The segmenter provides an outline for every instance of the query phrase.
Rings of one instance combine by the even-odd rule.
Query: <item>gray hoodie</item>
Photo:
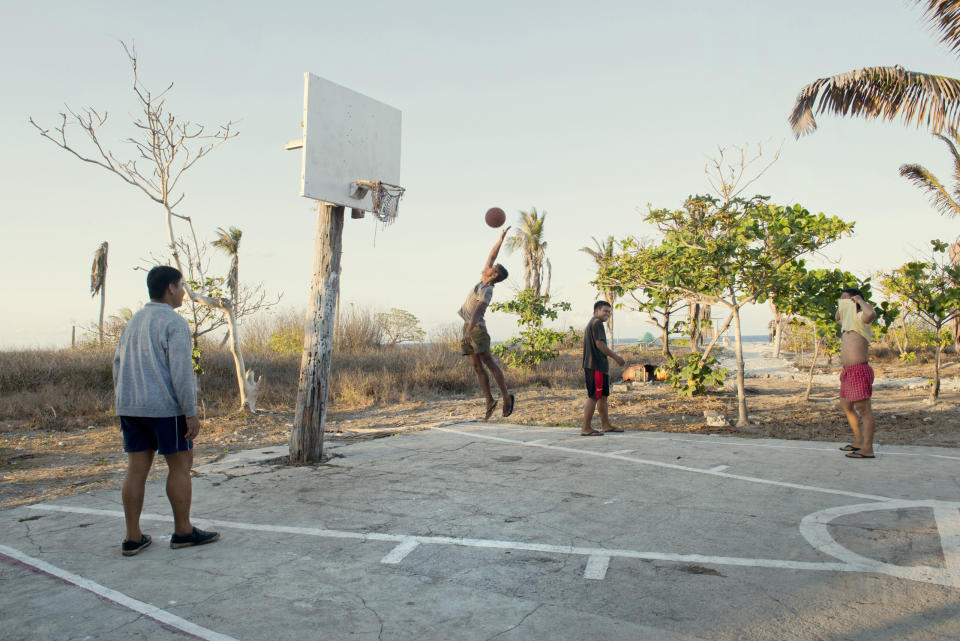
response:
[[[149,302],[131,318],[122,332],[113,362],[113,375],[116,398],[116,412],[118,416],[151,417],[193,416],[197,414],[196,387],[192,363],[190,334],[187,322],[166,303]]]

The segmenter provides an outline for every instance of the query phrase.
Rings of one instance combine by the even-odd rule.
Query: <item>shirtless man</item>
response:
[[[842,328],[842,338],[840,359],[843,369],[840,375],[840,402],[854,435],[852,442],[840,449],[847,452],[846,457],[857,459],[875,458],[873,443],[875,422],[871,406],[872,386],[875,374],[868,363],[868,349],[872,336],[870,326],[876,317],[875,309],[864,300],[862,293],[859,289],[849,288],[842,290],[835,318]]]
[[[503,230],[488,256],[481,273],[481,280],[471,289],[458,313],[464,322],[461,339],[463,354],[469,358],[477,376],[486,401],[484,420],[489,420],[497,403],[491,392],[489,379],[486,370],[490,371],[500,390],[503,401],[502,417],[509,417],[514,410],[515,398],[508,390],[502,371],[493,359],[490,352],[491,339],[486,329],[484,314],[492,298],[494,286],[508,277],[508,272],[503,265],[495,262],[501,246],[510,227]]]

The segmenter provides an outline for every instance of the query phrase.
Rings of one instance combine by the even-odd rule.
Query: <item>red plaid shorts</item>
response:
[[[868,399],[872,396],[872,386],[874,379],[874,372],[868,363],[861,363],[843,368],[840,377],[840,398],[853,402]]]

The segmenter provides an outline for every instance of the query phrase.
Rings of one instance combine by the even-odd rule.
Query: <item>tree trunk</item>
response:
[[[747,407],[745,395],[744,376],[744,367],[741,326],[740,321],[739,306],[734,305],[733,311],[735,330],[737,342],[736,351],[738,368],[737,375],[738,409],[738,420],[736,427],[741,428],[745,428],[749,427]]]
[[[664,313],[664,323],[662,329],[662,355],[664,358],[669,360],[672,356],[669,349],[669,327],[670,313]]]
[[[314,463],[322,460],[323,437],[326,417],[333,344],[333,330],[339,286],[344,207],[320,202],[314,248],[314,260],[310,299],[311,307],[306,319],[304,347],[301,363],[295,419],[290,437],[290,462],[296,464]]]
[[[814,351],[812,361],[809,372],[808,383],[803,399],[805,401],[809,401],[809,397],[812,389],[812,381],[814,370],[817,360],[820,343],[820,339],[815,336],[814,345]]]
[[[223,310],[227,318],[229,346],[234,362],[240,397],[240,409],[248,408],[251,413],[256,413],[256,408],[258,393],[262,380],[262,376],[256,380],[252,371],[245,368],[242,352],[239,344],[238,327],[232,306]]]
[[[775,309],[774,307],[775,315],[774,323],[775,322],[774,347],[773,358],[780,358],[782,344],[783,330],[783,313]]]
[[[692,351],[696,351],[699,342],[700,332],[700,304],[692,300],[688,302],[688,317],[690,346]]]
[[[940,388],[940,376],[941,354],[942,349],[939,338],[940,334],[940,327],[936,327],[937,337],[935,352],[935,375],[930,396],[930,402],[934,402],[938,399]]]
[[[104,329],[103,331],[104,323],[105,301],[105,296],[106,274],[104,273],[101,285],[101,299],[98,325],[99,341],[100,346],[103,346],[104,340]]]
[[[706,361],[713,348],[719,340],[721,335],[727,330],[734,317],[732,310],[726,320],[709,344],[703,354],[700,360],[701,364]]]

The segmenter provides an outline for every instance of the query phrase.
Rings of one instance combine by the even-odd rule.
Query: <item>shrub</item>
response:
[[[715,369],[717,362],[713,357],[707,358],[705,362],[701,363],[702,354],[698,352],[692,352],[684,358],[675,358],[668,361],[667,367],[671,372],[666,379],[677,391],[680,396],[691,396],[703,393],[708,388],[722,387],[725,381],[728,370],[721,368]]]

